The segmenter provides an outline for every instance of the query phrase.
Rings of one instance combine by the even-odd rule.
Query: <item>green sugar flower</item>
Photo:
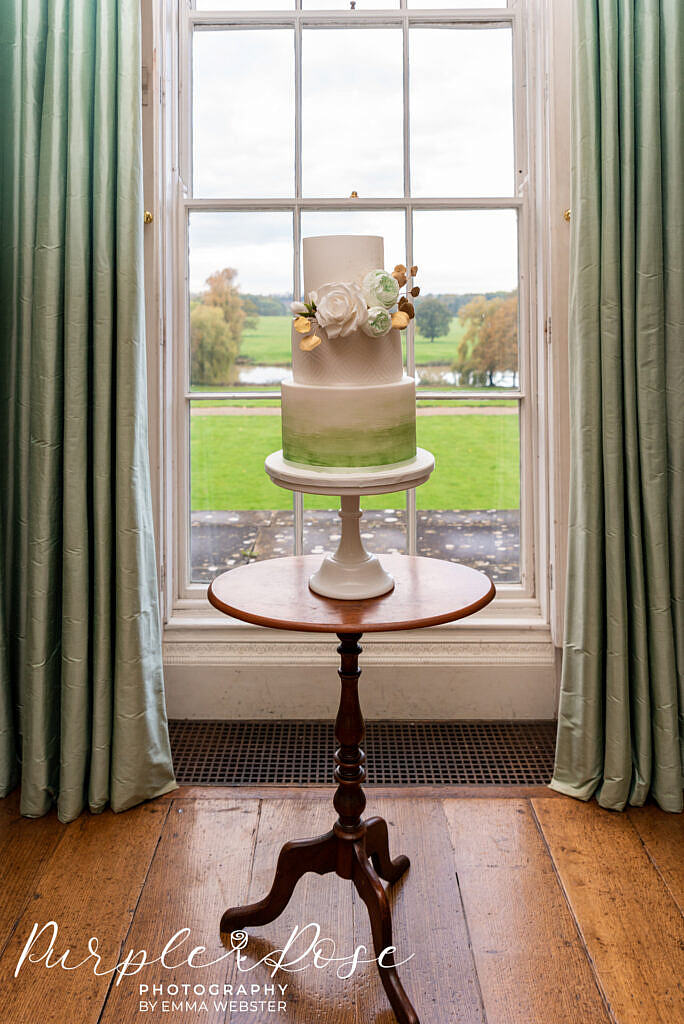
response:
[[[399,293],[399,283],[389,272],[379,269],[368,272],[363,279],[362,290],[369,307],[381,306],[387,309],[391,308],[397,301]]]
[[[387,334],[392,328],[392,316],[384,306],[371,306],[368,311],[368,318],[362,329],[369,337],[374,338],[381,337]]]

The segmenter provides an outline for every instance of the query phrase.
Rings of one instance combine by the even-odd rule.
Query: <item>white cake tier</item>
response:
[[[360,284],[363,278],[369,271],[383,268],[384,250],[382,237],[353,235],[314,236],[303,240],[303,271],[305,296],[325,283],[354,282]]]
[[[416,453],[415,414],[415,380],[405,375],[398,381],[378,385],[322,386],[285,381],[282,385],[282,420],[283,454],[286,460],[303,465],[344,467],[383,466],[412,459]]]
[[[403,374],[402,349],[400,331],[392,329],[386,336],[373,339],[360,330],[353,332],[349,336],[330,339],[323,328],[316,327],[316,332],[322,339],[322,343],[311,351],[302,351],[299,347],[300,336],[293,328],[292,341],[292,371],[294,381],[302,384],[336,386],[368,384],[384,384],[401,381]]]

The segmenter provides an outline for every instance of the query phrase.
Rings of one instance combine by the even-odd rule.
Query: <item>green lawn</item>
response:
[[[241,356],[255,364],[270,365],[288,365],[290,361],[292,317],[288,316],[259,317],[256,328],[242,332]],[[451,322],[449,335],[430,342],[416,333],[415,340],[416,363],[420,366],[437,365],[450,366],[456,356],[456,348],[462,332],[462,325],[456,316]]]
[[[259,317],[255,328],[243,331],[240,355],[255,364],[270,365],[289,365],[291,356],[291,328],[293,316],[277,316]]]
[[[417,421],[418,444],[434,453],[437,461],[436,469],[429,481],[417,490],[418,507],[422,509],[516,509],[519,505],[519,451],[518,416],[487,416],[474,414],[470,416],[447,416],[419,417]],[[263,469],[265,456],[281,447],[280,417],[241,416],[194,416],[191,420],[192,511],[213,510],[288,509],[292,507],[291,493],[273,485]],[[404,494],[368,496],[362,500],[362,507],[370,509],[401,508],[404,504]],[[323,496],[306,496],[307,508],[336,508],[336,500]]]

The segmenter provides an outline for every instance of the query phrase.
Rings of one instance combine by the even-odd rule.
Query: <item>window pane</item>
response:
[[[486,210],[482,211],[419,211],[414,214],[413,258],[419,269],[417,278],[422,291],[416,303],[415,353],[417,370],[421,384],[431,387],[516,387],[518,383],[518,255],[517,216],[515,210]]]
[[[271,452],[281,448],[281,425],[279,401],[275,407],[261,405],[257,408],[238,402],[224,403],[192,401],[190,421],[191,451],[191,579],[196,582],[210,580],[220,571],[245,562],[293,553],[293,518],[291,493],[274,485],[264,470],[264,459]]]
[[[278,387],[280,382],[289,372],[291,353],[291,315],[288,304],[292,301],[293,235],[292,213],[274,212],[195,212],[190,213],[189,247],[190,334],[191,338],[191,386],[198,390],[218,390],[230,387]]]
[[[392,553],[405,553],[407,549],[406,530],[406,491],[393,494],[369,495],[361,498],[362,517],[360,526],[363,543],[371,554]],[[336,550],[340,537],[339,498],[319,495],[304,495],[304,522],[303,549],[305,554],[317,554],[332,553]]]
[[[520,578],[520,476],[519,416],[517,402],[484,402],[477,403],[420,403],[417,419],[417,439],[420,446],[434,453],[437,467],[428,481],[416,490],[418,515],[417,548],[419,554],[460,562],[486,572],[498,582],[517,582]]]
[[[514,188],[513,104],[512,93],[512,39],[510,28],[465,29],[443,28],[412,28],[410,34],[411,187],[413,196],[461,196],[512,195]]]
[[[304,30],[302,49],[302,176],[304,196],[349,197],[356,190],[361,198],[403,195],[402,32],[398,29]]]
[[[294,42],[292,29],[195,31],[193,58],[193,188],[195,196],[250,197],[285,197],[294,195]]]

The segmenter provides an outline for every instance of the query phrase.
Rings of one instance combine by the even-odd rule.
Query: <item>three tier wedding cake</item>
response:
[[[310,467],[385,467],[409,461],[416,456],[415,405],[415,380],[404,373],[400,332],[415,314],[411,298],[419,293],[414,285],[406,296],[399,293],[410,284],[417,268],[398,265],[390,272],[384,270],[383,238],[375,236],[340,235],[305,238],[303,244],[304,300],[293,305],[292,381],[282,383],[282,422],[283,456],[286,461]]]

